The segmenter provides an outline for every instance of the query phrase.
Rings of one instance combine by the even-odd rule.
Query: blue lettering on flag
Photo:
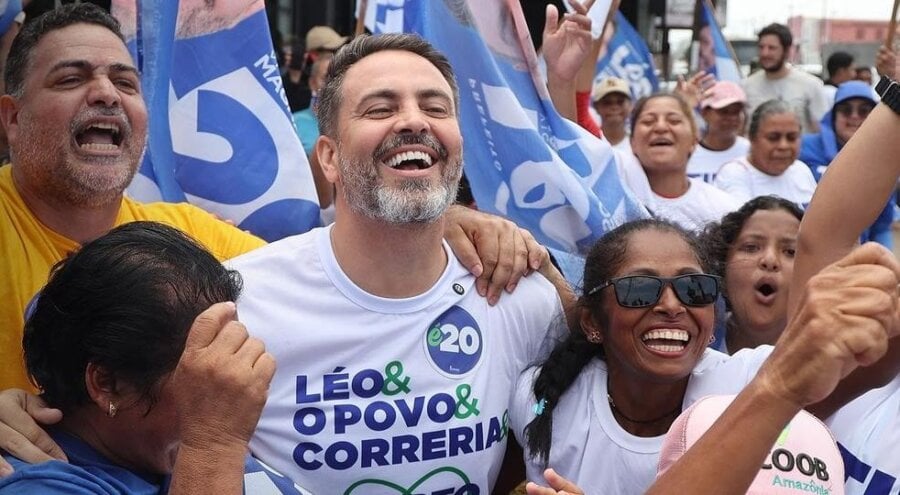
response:
[[[272,46],[264,10],[260,9],[231,27],[182,39],[175,39],[172,17],[178,10],[176,2],[139,2],[139,19],[156,19],[155,23],[143,22],[130,46],[141,69],[151,120],[148,152],[129,193],[138,200],[188,201],[235,222],[238,226],[270,241],[306,231],[320,224],[315,188],[306,156],[293,128]],[[170,67],[162,63],[164,55],[169,53]]]
[[[597,63],[597,73],[595,80],[604,79],[608,77],[615,77],[625,80],[630,85],[633,101],[649,95],[658,90],[659,84],[652,57],[646,44],[641,36],[631,25],[623,14],[617,11],[615,18],[615,31],[608,44],[606,53]]]

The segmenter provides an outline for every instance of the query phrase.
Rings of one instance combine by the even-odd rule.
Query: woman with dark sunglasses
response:
[[[728,356],[708,349],[715,320],[715,302],[720,290],[719,278],[711,274],[711,267],[695,236],[681,227],[662,220],[642,220],[623,225],[603,237],[588,254],[584,277],[584,294],[579,301],[580,318],[573,323],[576,327],[539,368],[523,372],[510,416],[513,429],[525,446],[528,479],[539,482],[545,467],[549,466],[591,493],[644,493],[655,477],[659,450],[663,436],[682,410],[686,394],[708,388],[715,389],[718,381],[746,384],[768,352],[747,352],[739,359],[729,360]]]
[[[664,220],[642,220],[623,225],[600,239],[587,256],[584,278],[584,294],[578,301],[573,331],[556,347],[545,362],[522,373],[510,414],[510,427],[524,445],[528,480],[541,482],[548,467],[589,493],[643,494],[655,479],[663,437],[682,410],[706,395],[740,393],[754,378],[774,349],[766,345],[728,355],[706,348],[714,331],[715,301],[721,289],[719,278],[714,275],[705,250],[694,235]],[[795,355],[796,373],[800,373],[814,354],[827,352],[817,348],[819,342],[836,345],[837,337],[818,337],[807,317],[797,317],[790,327],[791,336],[779,344],[779,360],[786,354]],[[842,383],[827,399],[808,408],[821,417],[850,417],[840,409],[863,391],[883,385],[883,376],[873,374],[847,386]],[[856,286],[833,301],[816,305],[807,293],[807,313],[815,315],[817,311],[847,313],[835,305],[847,303],[849,293],[862,302]],[[829,332],[837,328],[849,336],[863,320],[854,317],[841,324],[828,324]],[[805,474],[798,464],[785,468],[784,476],[802,478]],[[844,484],[838,475],[827,487],[835,487]]]

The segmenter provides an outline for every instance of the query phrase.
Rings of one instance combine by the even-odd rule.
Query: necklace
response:
[[[618,409],[609,393],[607,393],[608,402],[613,412],[616,413],[629,422],[636,424],[651,424],[656,423],[664,419],[677,415],[681,411],[681,407],[679,406],[659,417],[647,420],[639,420],[633,419],[626,415],[619,409]]]

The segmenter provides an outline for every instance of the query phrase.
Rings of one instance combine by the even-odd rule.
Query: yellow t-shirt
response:
[[[15,387],[34,390],[26,375],[23,356],[22,343],[25,310],[35,294],[46,284],[52,266],[78,247],[78,243],[51,230],[40,222],[26,206],[14,185],[11,172],[12,166],[0,167],[0,389]],[[142,220],[156,221],[176,227],[191,235],[204,245],[220,260],[226,260],[264,245],[264,241],[219,220],[203,210],[188,204],[160,203],[142,204],[124,197],[115,225]]]

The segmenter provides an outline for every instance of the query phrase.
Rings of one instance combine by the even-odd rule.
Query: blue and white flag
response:
[[[292,123],[262,1],[200,2],[113,0],[112,12],[121,22],[135,60],[142,73],[142,83],[150,117],[148,147],[143,164],[128,191],[131,196],[143,201],[188,201],[237,224],[241,228],[270,241],[306,231],[320,224],[316,193],[309,165]]]
[[[644,216],[646,212],[623,184],[618,174],[611,147],[575,124],[559,116],[550,101],[545,82],[539,73],[537,59],[518,0],[487,2],[476,0],[406,0],[401,11],[384,0],[373,2],[368,8],[390,15],[402,20],[404,32],[417,32],[449,57],[460,87],[460,123],[464,139],[465,170],[479,209],[507,217],[531,231],[540,242],[563,251],[583,253],[603,234],[626,221]]]
[[[729,81],[737,83],[742,79],[740,68],[732,54],[732,50],[721,30],[716,19],[714,10],[708,2],[703,0],[698,0],[700,4],[699,22],[697,36],[699,43],[699,52],[697,69],[714,75],[717,80]]]
[[[600,58],[597,63],[595,82],[610,77],[616,77],[624,80],[629,84],[634,102],[641,97],[647,96],[658,90],[659,84],[655,71],[653,60],[648,47],[641,36],[631,25],[621,12],[617,11],[615,16],[614,31],[608,41],[606,51]]]
[[[403,32],[404,21],[403,16],[405,0],[369,0],[366,5],[366,10],[364,20],[365,27],[372,33],[394,33]],[[359,0],[356,5],[355,12],[359,12]]]
[[[22,4],[21,0],[0,0],[0,35],[5,34],[15,20],[15,19],[22,11]]]

